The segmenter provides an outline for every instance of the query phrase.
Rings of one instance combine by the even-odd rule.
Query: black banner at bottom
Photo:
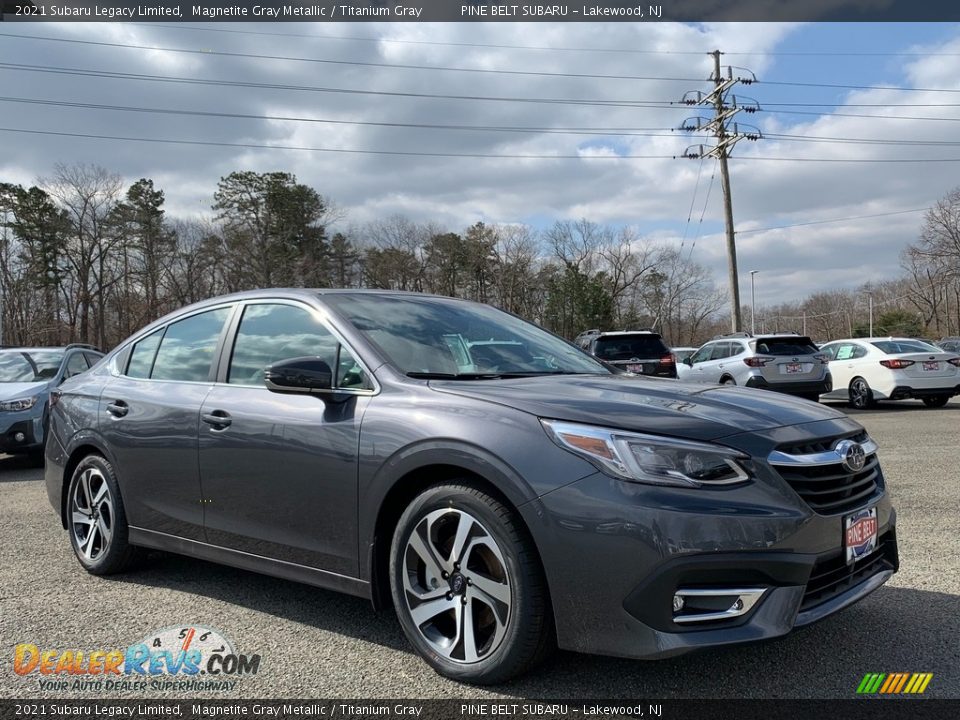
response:
[[[643,718],[647,720],[777,720],[841,718],[845,720],[885,720],[889,718],[907,718],[919,720],[935,720],[960,717],[960,700],[940,700],[929,698],[863,699],[844,700],[563,700],[555,701],[516,699],[486,700],[312,700],[308,699],[262,700],[112,700],[0,700],[0,718],[87,718],[99,720],[106,718],[207,720],[276,719],[298,718],[360,720],[379,718],[426,720],[485,720],[490,718],[533,719],[576,719]]]

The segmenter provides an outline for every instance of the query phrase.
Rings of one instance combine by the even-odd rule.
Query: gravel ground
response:
[[[957,460],[960,443],[960,402],[956,399],[943,409],[930,410],[910,401],[855,414],[881,445],[881,457],[899,516],[901,571],[886,586],[849,610],[776,641],[697,654],[660,662],[641,662],[559,653],[533,674],[493,690],[465,687],[440,678],[412,654],[392,614],[376,614],[364,600],[173,555],[153,554],[143,570],[104,580],[81,571],[46,498],[41,471],[18,458],[0,456],[0,697],[38,698],[92,697],[88,692],[40,691],[36,675],[21,678],[12,672],[13,647],[27,641],[45,648],[123,648],[159,628],[197,623],[222,630],[240,652],[263,656],[260,673],[243,678],[231,692],[199,693],[208,697],[427,698],[639,698],[804,697],[849,698],[866,672],[933,672],[927,696],[960,699],[960,477]],[[198,693],[99,691],[93,697],[196,697]]]

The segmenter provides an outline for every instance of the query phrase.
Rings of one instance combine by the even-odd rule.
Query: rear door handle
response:
[[[228,412],[221,410],[215,410],[210,413],[201,414],[202,421],[212,426],[212,429],[217,430],[221,430],[231,426],[232,420]]]
[[[129,411],[129,406],[124,400],[116,400],[106,406],[107,411],[114,417],[119,418],[124,417]]]

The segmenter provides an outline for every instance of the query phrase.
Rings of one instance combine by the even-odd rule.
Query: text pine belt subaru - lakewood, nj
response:
[[[501,682],[528,669],[552,647],[638,658],[664,657],[706,647],[776,637],[840,610],[881,586],[898,568],[895,522],[875,444],[860,425],[838,411],[794,397],[742,388],[692,384],[620,373],[543,329],[485,305],[417,293],[301,290],[263,290],[212,299],[171,314],[132,336],[90,371],[65,381],[51,398],[46,474],[47,491],[84,569],[106,575],[131,567],[143,547],[167,550],[351,593],[394,608],[411,645],[440,673],[466,682]]]

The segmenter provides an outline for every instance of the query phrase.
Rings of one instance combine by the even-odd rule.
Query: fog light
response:
[[[679,612],[684,608],[685,602],[684,598],[679,595],[675,595],[674,594],[672,604],[674,612]]]
[[[26,436],[23,432],[17,432],[14,436],[14,440],[19,443],[24,441]]]

